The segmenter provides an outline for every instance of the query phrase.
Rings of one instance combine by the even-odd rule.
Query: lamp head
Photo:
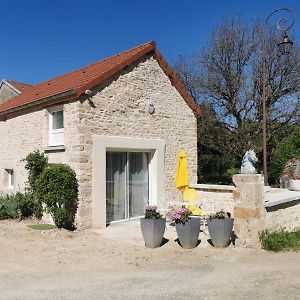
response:
[[[282,55],[289,55],[291,52],[292,46],[293,48],[293,43],[289,38],[286,32],[284,32],[282,40],[280,43],[278,43],[279,50]]]

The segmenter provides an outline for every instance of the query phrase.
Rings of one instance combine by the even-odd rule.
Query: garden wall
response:
[[[291,231],[295,229],[300,228],[300,199],[276,205],[272,206],[267,206],[266,209],[265,228],[271,230],[276,230],[281,228],[286,230]]]
[[[299,218],[300,214],[300,192],[291,191],[282,189],[272,189],[266,195],[265,191],[263,174],[238,174],[233,176],[233,180],[236,186],[236,190],[234,194],[234,230],[237,237],[236,245],[244,247],[260,247],[259,237],[259,233],[263,230],[267,229],[272,230],[276,230],[282,228],[290,231],[300,228],[300,222]]]
[[[234,207],[233,192],[236,188],[234,186],[201,184],[197,184],[195,185],[191,185],[191,187],[196,189],[197,195],[197,200],[202,202],[201,208],[208,213],[213,213],[222,209],[231,213],[233,213]]]

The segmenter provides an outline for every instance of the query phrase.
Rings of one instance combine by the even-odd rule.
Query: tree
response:
[[[262,154],[262,132],[261,128],[262,114],[262,99],[263,83],[262,64],[263,60],[262,53],[263,37],[265,31],[266,41],[266,99],[267,121],[267,141],[268,153],[286,134],[290,132],[295,125],[299,124],[300,116],[300,54],[298,46],[294,44],[293,53],[288,57],[281,56],[278,50],[277,44],[280,39],[279,32],[271,28],[264,28],[264,24],[258,21],[249,26],[238,16],[225,21],[214,30],[208,43],[198,54],[180,56],[174,67],[176,71],[190,93],[198,103],[210,104],[218,120],[218,126],[227,133],[224,137],[223,145],[227,147],[226,152],[231,154],[240,162],[243,155],[250,148],[254,148],[260,158]]]
[[[294,131],[285,138],[273,149],[272,154],[271,166],[270,179],[274,182],[278,183],[281,176],[284,168],[288,160],[298,158],[300,158],[300,127],[297,127]]]
[[[231,175],[230,170],[234,168],[238,164],[232,154],[227,152],[228,147],[227,143],[231,138],[231,133],[227,131],[225,127],[219,122],[211,105],[203,103],[201,105],[202,116],[198,117],[197,122],[198,150],[198,178],[201,183],[222,183],[227,184],[231,183]]]

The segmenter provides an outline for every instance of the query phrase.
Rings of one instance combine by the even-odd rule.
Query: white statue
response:
[[[255,150],[248,150],[243,157],[241,168],[241,174],[256,174],[257,172],[255,166],[255,165],[258,160],[254,151]]]

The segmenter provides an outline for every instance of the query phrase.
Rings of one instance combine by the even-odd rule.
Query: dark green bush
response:
[[[35,181],[44,170],[44,169],[48,167],[48,158],[42,153],[37,150],[27,155],[25,159],[26,162],[25,169],[28,170],[28,189],[32,192],[34,193],[36,189],[35,188]]]
[[[57,227],[62,228],[73,229],[75,217],[78,205],[78,184],[75,173],[68,165],[59,164],[45,169],[35,182],[36,196],[47,205],[46,209],[52,216]]]
[[[13,219],[17,218],[22,219],[28,217],[30,217],[34,215],[37,216],[39,209],[31,194],[27,193],[23,194],[19,192],[15,194],[7,195],[3,197],[0,197],[0,219],[8,219],[12,218]]]
[[[300,230],[292,231],[294,232],[289,232],[282,230],[275,231],[271,232],[267,230],[263,230],[260,234],[259,238],[263,249],[270,251],[277,252],[281,251],[294,250],[300,250]]]
[[[284,167],[288,160],[300,157],[300,127],[298,127],[289,135],[272,151],[270,167],[270,181],[272,184],[279,183],[279,179],[282,174]]]

